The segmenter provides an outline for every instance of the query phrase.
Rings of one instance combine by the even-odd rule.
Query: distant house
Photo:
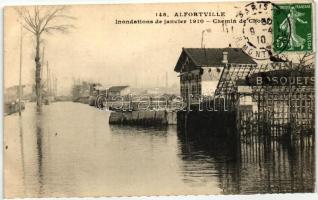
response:
[[[256,67],[256,62],[239,48],[183,48],[174,70],[179,73],[180,81],[180,90],[182,98],[188,98],[189,95],[193,96],[200,95],[211,96],[229,94],[235,87],[235,83],[237,79],[244,79],[252,67]]]
[[[4,96],[4,102],[8,102],[17,100],[18,98],[19,91],[19,87],[17,86],[13,86],[9,88],[7,88],[5,89]]]
[[[72,92],[72,97],[73,101],[78,102],[78,101],[83,102],[88,102],[89,96],[92,96],[95,91],[95,88],[101,85],[102,84],[96,83],[92,83],[84,81],[83,82],[76,84],[73,85]]]
[[[130,87],[128,86],[113,86],[109,88],[108,91],[108,95],[109,97],[120,96],[125,96],[129,94],[130,92]]]
[[[16,101],[19,97],[19,89],[20,87],[17,85],[16,85],[5,89],[4,96],[4,102],[9,102]],[[26,86],[27,85],[22,85],[21,87],[22,91],[21,92],[22,98],[24,94],[24,90]]]

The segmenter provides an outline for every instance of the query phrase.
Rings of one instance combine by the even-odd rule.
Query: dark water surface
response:
[[[20,118],[17,114],[4,117],[4,143],[5,147],[4,154],[5,197],[61,197],[100,196],[155,195],[191,194],[221,194],[295,192],[313,192],[315,179],[314,168],[314,145],[313,141],[289,144],[273,142],[266,144],[251,141],[236,143],[185,131],[178,131],[176,126],[170,126],[166,128],[150,128],[115,126],[108,125],[109,112],[101,111],[87,105],[69,102],[59,102],[43,107],[42,114],[37,114],[32,103],[26,104],[26,109]]]

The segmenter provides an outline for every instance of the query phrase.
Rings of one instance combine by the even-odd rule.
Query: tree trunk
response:
[[[41,79],[41,70],[40,53],[40,34],[37,33],[36,36],[36,51],[35,62],[36,66],[35,75],[36,87],[35,85],[36,93],[36,97],[37,109],[40,110],[41,110],[42,104],[42,96]]]

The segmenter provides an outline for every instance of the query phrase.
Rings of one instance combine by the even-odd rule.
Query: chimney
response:
[[[223,52],[223,58],[222,63],[227,64],[228,62],[228,52],[224,51]]]

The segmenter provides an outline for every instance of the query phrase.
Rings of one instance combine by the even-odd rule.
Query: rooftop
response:
[[[174,70],[178,72],[179,72],[182,66],[185,55],[190,58],[194,65],[200,67],[204,66],[219,65],[224,63],[222,63],[223,57],[223,52],[228,52],[228,63],[233,64],[256,64],[256,62],[240,48],[183,48],[180,56]]]
[[[110,93],[111,92],[115,92],[120,91],[128,87],[129,86],[113,86],[109,88]]]

